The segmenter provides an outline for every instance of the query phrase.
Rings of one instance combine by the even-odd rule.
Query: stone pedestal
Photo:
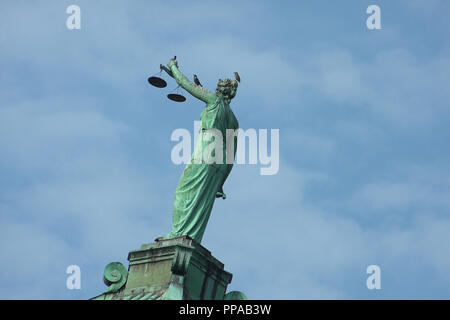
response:
[[[180,300],[221,300],[225,298],[226,289],[232,278],[232,274],[224,270],[224,264],[214,258],[208,250],[187,236],[183,236],[170,239],[160,239],[153,243],[142,245],[140,249],[130,251],[128,256],[129,264],[128,273],[115,262],[107,266],[104,277],[106,284],[110,286],[103,294],[92,299],[100,300],[121,299],[157,299]]]

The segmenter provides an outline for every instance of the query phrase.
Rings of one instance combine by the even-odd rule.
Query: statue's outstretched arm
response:
[[[176,60],[169,60],[168,66],[171,72],[169,75],[173,77],[179,85],[192,95],[208,104],[209,103],[213,102],[216,97],[215,94],[201,87],[196,85],[188,80],[187,77],[182,74],[179,70],[175,61]]]

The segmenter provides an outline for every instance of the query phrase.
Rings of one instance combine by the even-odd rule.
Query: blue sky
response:
[[[150,87],[145,80],[176,53],[182,71],[187,75],[197,74],[205,87],[214,90],[217,81],[239,70],[242,80],[232,106],[242,128],[280,129],[280,171],[274,176],[259,175],[260,165],[236,165],[224,187],[228,199],[216,201],[202,244],[234,275],[228,290],[241,290],[252,299],[448,299],[450,295],[450,188],[449,151],[450,51],[449,2],[444,0],[348,1],[119,1],[1,1],[0,6],[0,169],[0,299],[89,299],[106,289],[102,281],[103,268],[112,260],[127,264],[127,252],[170,232],[174,191],[184,167],[171,163],[171,132],[179,127],[193,130],[193,120],[198,120],[204,105],[190,97],[182,105],[169,101],[165,96],[175,85],[171,78],[166,91]],[[73,264],[81,266],[81,290],[66,289],[66,267]],[[366,289],[366,267],[373,264],[381,267],[381,290]],[[81,30],[66,29],[67,7],[73,3],[81,7]],[[380,5],[382,30],[368,30],[366,8],[372,4]]]

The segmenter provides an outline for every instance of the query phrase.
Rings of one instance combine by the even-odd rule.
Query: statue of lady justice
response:
[[[169,69],[164,68],[176,81],[179,85],[196,98],[207,104],[201,115],[201,127],[198,139],[190,162],[186,166],[177,187],[175,194],[172,229],[165,239],[185,235],[200,243],[212,210],[215,199],[220,197],[224,199],[227,197],[223,191],[223,185],[232,169],[237,145],[237,137],[234,133],[231,139],[232,143],[231,149],[229,143],[225,143],[214,134],[214,143],[221,143],[222,155],[219,160],[212,162],[207,159],[216,158],[214,153],[217,149],[211,149],[211,132],[220,132],[222,137],[226,137],[227,142],[231,128],[233,133],[238,129],[238,122],[230,106],[231,100],[235,97],[239,79],[239,75],[235,72],[235,77],[237,81],[229,79],[219,79],[215,93],[208,91],[202,87],[196,78],[196,84],[191,82],[179,71],[176,56],[168,62]]]

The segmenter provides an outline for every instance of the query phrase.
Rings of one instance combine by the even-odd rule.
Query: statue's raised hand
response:
[[[175,56],[168,62],[168,66],[170,69],[172,65],[175,65],[178,69],[178,64],[176,56]]]

